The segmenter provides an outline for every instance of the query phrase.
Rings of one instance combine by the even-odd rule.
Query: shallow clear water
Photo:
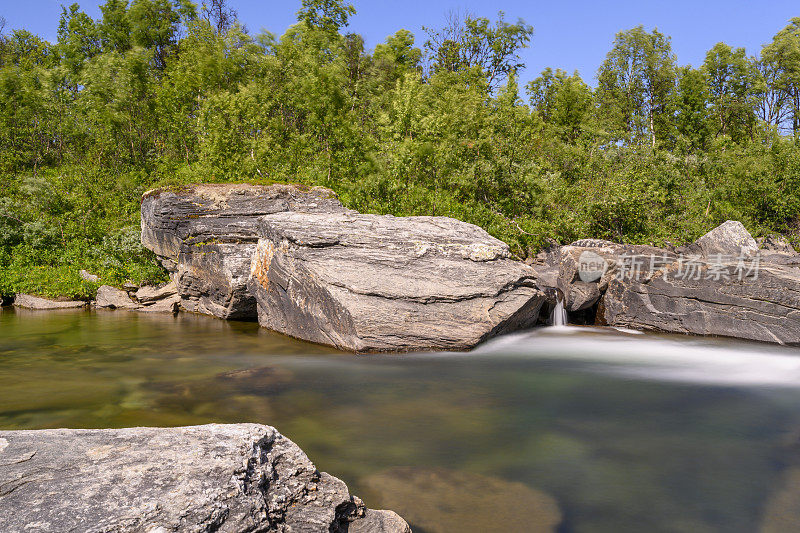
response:
[[[0,428],[167,426],[219,422],[256,422],[274,425],[303,448],[319,468],[340,477],[373,508],[390,507],[407,517],[416,531],[537,531],[535,524],[553,522],[555,501],[562,519],[559,532],[671,531],[755,531],[785,515],[781,501],[797,501],[781,493],[787,469],[799,455],[793,445],[800,431],[800,351],[767,345],[589,329],[548,328],[497,339],[470,353],[356,356],[297,341],[260,329],[255,324],[227,322],[199,316],[151,316],[122,312],[25,312],[6,309],[0,312]]]

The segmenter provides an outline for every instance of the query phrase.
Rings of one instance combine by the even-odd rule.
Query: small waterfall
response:
[[[563,299],[559,297],[557,303],[552,312],[550,320],[550,325],[558,327],[567,325],[567,314],[564,307]]]

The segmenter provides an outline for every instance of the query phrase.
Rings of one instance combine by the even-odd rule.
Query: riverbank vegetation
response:
[[[778,232],[800,239],[800,18],[790,20],[755,57],[732,44],[715,44],[701,66],[679,66],[668,35],[638,27],[617,34],[592,86],[578,74],[548,68],[524,87],[517,81],[523,69],[518,51],[535,43],[533,28],[520,20],[455,15],[416,36],[402,28],[372,50],[346,28],[355,8],[339,0],[302,0],[297,22],[281,35],[249,32],[224,0],[195,5],[183,0],[107,0],[97,21],[73,5],[63,10],[55,44],[21,29],[0,29],[0,293],[31,292],[53,296],[87,297],[95,288],[77,274],[83,268],[100,275],[105,284],[162,279],[162,271],[138,243],[139,202],[142,192],[156,185],[224,181],[298,182],[331,187],[348,207],[365,212],[450,216],[479,225],[509,244],[518,256],[530,255],[549,242],[592,237],[635,243],[686,242],[728,218],[740,220],[756,235]]]

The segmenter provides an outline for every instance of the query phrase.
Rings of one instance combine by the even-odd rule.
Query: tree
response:
[[[128,16],[128,4],[127,0],[107,0],[107,2],[100,6],[102,18],[98,26],[99,35],[101,44],[104,51],[112,51],[125,52],[131,48],[131,28]]]
[[[409,71],[419,69],[422,55],[422,51],[415,46],[415,37],[410,31],[402,29],[387,38],[385,42],[376,46],[372,56],[374,70],[381,79],[376,81],[392,85]]]
[[[210,0],[202,2],[201,13],[201,17],[207,20],[211,26],[215,29],[217,33],[222,33],[226,32],[236,23],[238,16],[237,11],[228,5],[226,0]]]
[[[327,32],[336,33],[342,28],[348,25],[349,17],[356,13],[354,6],[341,0],[302,0],[302,7],[297,14],[298,20],[311,27],[317,28]]]
[[[779,99],[786,107],[791,120],[791,130],[796,136],[800,130],[800,18],[792,18],[787,26],[775,35],[772,42],[765,46],[762,52],[762,62],[768,70],[768,74],[774,74],[775,88],[783,94]]]
[[[782,88],[782,72],[774,57],[762,57],[755,61],[755,67],[757,71],[757,77],[754,89],[756,100],[756,113],[759,119],[771,126],[780,127],[786,123],[792,116],[792,109],[789,105],[789,94]]]
[[[432,58],[432,70],[456,72],[477,67],[485,73],[489,87],[494,89],[500,86],[510,73],[523,69],[525,65],[520,60],[519,51],[527,47],[533,34],[533,27],[526,24],[521,18],[514,24],[506,22],[502,10],[493,26],[488,18],[466,15],[462,22],[460,15],[452,12],[444,29],[438,30],[422,27],[429,35],[424,47]]]
[[[155,67],[162,71],[165,67],[168,55],[174,51],[178,37],[179,26],[182,20],[187,21],[192,20],[196,15],[194,5],[188,2],[179,2],[175,0],[133,0],[129,10],[129,16],[132,40],[134,44],[154,51]]]
[[[74,87],[78,85],[78,76],[86,61],[100,53],[101,49],[97,26],[91,17],[81,11],[78,4],[72,4],[68,8],[63,6],[58,29],[58,48],[63,57],[63,61],[71,75],[71,80]]]
[[[740,141],[752,134],[755,118],[754,110],[756,105],[754,95],[758,73],[753,62],[746,56],[744,48],[733,49],[724,43],[717,43],[707,54],[702,69],[706,77],[717,125],[717,135],[727,134],[735,141]]]
[[[711,97],[706,76],[703,71],[689,67],[684,67],[679,71],[678,92],[676,102],[676,125],[679,136],[686,141],[689,151],[695,152],[705,149],[711,133],[709,104]]]
[[[564,140],[573,142],[586,127],[591,113],[593,104],[591,88],[583,81],[576,71],[571,77],[564,71],[558,68],[555,72],[550,68],[546,68],[540,76],[529,82],[526,88],[529,96],[531,106],[545,122],[554,125]]]
[[[670,106],[676,84],[676,59],[671,47],[670,38],[654,29],[652,33],[647,33],[641,25],[632,29],[617,34],[612,48],[598,72],[598,93],[602,108],[611,114],[631,142],[642,142],[647,138],[654,149],[659,133],[665,137],[670,127]]]

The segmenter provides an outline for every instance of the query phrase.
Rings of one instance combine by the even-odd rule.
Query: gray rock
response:
[[[153,302],[171,297],[177,294],[177,288],[174,282],[172,281],[156,287],[152,286],[145,286],[140,288],[136,291],[135,298],[141,303]]]
[[[725,336],[786,344],[800,344],[800,269],[761,263],[757,275],[739,276],[737,263],[721,264],[727,276],[716,279],[715,263],[702,263],[696,275],[686,276],[686,266],[681,272],[681,265],[676,261],[649,275],[644,275],[638,279],[622,279],[612,278],[602,302],[603,316],[608,325],[681,333]],[[741,273],[746,274],[750,264]]]
[[[393,217],[351,213],[313,214],[295,212],[264,216],[260,221],[261,238],[253,258],[249,288],[258,301],[258,317],[262,326],[302,339],[355,351],[399,351],[421,349],[467,349],[494,335],[534,325],[545,297],[534,285],[533,269],[509,258],[508,247],[476,226],[445,217]]]
[[[95,283],[99,282],[100,278],[97,276],[92,274],[87,271],[82,269],[79,273],[82,279],[90,282]]]
[[[781,235],[768,235],[768,236],[756,239],[759,249],[765,251],[775,253],[782,253],[794,256],[800,255],[788,241],[786,238]]]
[[[574,313],[591,308],[595,324],[668,332],[725,336],[788,344],[800,344],[800,258],[774,239],[761,245],[768,251],[759,254],[755,241],[740,223],[729,221],[711,231],[677,254],[670,250],[644,246],[623,245],[599,240],[585,240],[550,250],[537,257],[534,266],[537,284],[552,300],[561,294],[567,310]]]
[[[662,249],[641,245],[624,245],[601,240],[585,239],[550,251],[539,263],[533,266],[537,279],[537,285],[549,295],[552,303],[555,297],[563,298],[565,309],[570,312],[582,311],[596,305],[606,290],[610,279],[616,268],[623,263],[628,264],[636,261],[637,268],[646,273],[653,267],[650,257],[656,258],[656,262],[660,263],[667,259],[672,260],[676,258],[675,254]]]
[[[367,510],[364,517],[350,524],[347,533],[379,533],[391,531],[401,533],[413,533],[408,524],[396,513],[392,511],[380,510],[379,511]]]
[[[227,319],[256,319],[256,301],[246,288],[251,258],[258,238],[256,219],[264,215],[292,211],[315,212],[340,212],[345,210],[332,191],[319,187],[311,188],[295,185],[203,184],[171,189],[160,189],[145,193],[142,202],[142,244],[156,253],[176,284],[183,308],[189,311],[208,314]]]
[[[179,295],[175,294],[164,299],[160,300],[138,307],[136,310],[140,312],[149,313],[166,313],[175,314],[179,312],[181,299]]]
[[[136,309],[141,306],[132,300],[126,291],[106,285],[104,285],[98,288],[95,305],[97,308],[118,309]]]
[[[729,220],[710,231],[695,241],[695,245],[699,248],[701,254],[706,257],[711,257],[717,255],[726,256],[735,258],[741,256],[752,256],[758,252],[758,246],[756,242],[741,222]]]
[[[56,301],[25,294],[17,294],[14,299],[14,306],[36,310],[46,310],[69,309],[81,308],[86,307],[87,303],[83,301]]]
[[[0,431],[0,526],[4,532],[40,531],[45,532],[83,531],[94,532],[199,532],[216,531],[224,533],[261,531],[290,532],[323,532],[368,531],[378,533],[406,533],[409,527],[396,515],[367,510],[339,479],[318,471],[298,446],[270,426],[240,424],[169,428],[140,428],[113,430],[78,430]],[[360,523],[366,520],[365,529],[359,529]]]

